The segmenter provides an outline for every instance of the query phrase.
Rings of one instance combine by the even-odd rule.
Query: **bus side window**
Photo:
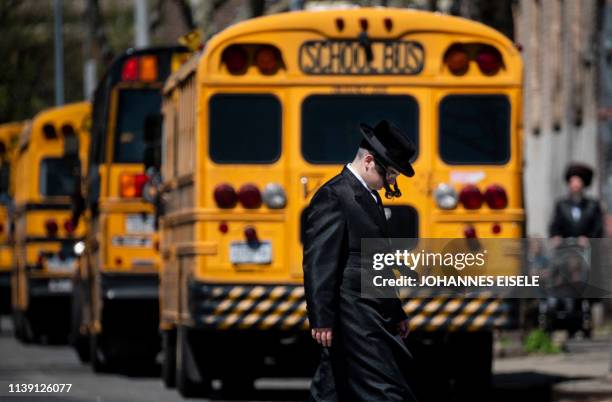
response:
[[[163,116],[159,113],[148,114],[145,119],[144,126],[144,142],[145,146],[144,155],[144,159],[145,171],[152,167],[159,171],[161,164],[161,142],[162,132]]]
[[[10,173],[10,165],[6,164],[3,164],[0,168],[0,197],[1,195],[4,199],[4,195],[8,195],[9,191]]]

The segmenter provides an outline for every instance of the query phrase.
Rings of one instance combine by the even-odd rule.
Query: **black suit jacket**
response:
[[[585,236],[591,238],[599,238],[603,237],[603,217],[599,202],[588,198],[584,198],[576,205],[580,208],[581,214],[580,218],[577,222],[573,219],[571,211],[573,204],[572,199],[566,198],[558,201],[555,206],[554,216],[549,231],[550,236],[573,237]]]
[[[337,321],[339,293],[346,290],[347,272],[350,268],[352,277],[358,276],[359,264],[355,264],[361,253],[361,240],[365,238],[388,238],[388,228],[384,213],[370,193],[346,166],[342,172],[323,185],[314,196],[306,212],[303,263],[305,289],[309,321],[312,328],[332,328]],[[407,318],[398,299],[378,300],[379,307],[393,310],[393,316],[399,320]],[[359,283],[358,279],[355,285],[347,286],[357,293],[358,299]]]

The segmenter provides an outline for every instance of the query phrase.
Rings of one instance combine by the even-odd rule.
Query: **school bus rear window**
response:
[[[144,156],[144,135],[143,131],[146,120],[148,116],[159,113],[161,105],[161,95],[158,89],[125,89],[120,91],[119,100],[117,122],[115,133],[113,159],[114,163],[142,163]]]
[[[439,111],[439,149],[441,158],[448,164],[503,164],[508,161],[510,154],[510,104],[508,98],[502,95],[452,95],[444,98],[441,103]]]
[[[302,106],[302,133],[301,146],[304,159],[310,163],[321,164],[330,164],[345,163],[353,159],[358,146],[362,138],[359,127],[360,122],[373,126],[382,119],[386,119],[394,124],[416,144],[418,144],[418,105],[415,99],[410,96],[400,95],[369,95],[314,95],[305,99]]]
[[[209,106],[210,125],[209,130],[209,153],[212,160],[217,163],[272,163],[280,157],[281,147],[282,114],[280,102],[275,96],[267,94],[217,94],[210,99]]]
[[[76,179],[75,172],[77,173],[81,162],[77,161],[64,158],[46,158],[41,161],[40,172],[40,191],[42,196],[71,196],[75,190]]]

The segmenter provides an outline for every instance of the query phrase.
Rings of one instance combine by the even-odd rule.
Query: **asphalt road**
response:
[[[65,345],[24,345],[14,339],[9,321],[4,317],[0,334],[0,401],[110,401],[115,402],[160,401],[169,402],[185,400],[174,390],[166,389],[159,378],[159,367],[151,369],[147,374],[126,372],[107,374],[94,374],[89,366],[81,364],[72,349]],[[610,361],[610,339],[599,339],[592,341],[573,341],[568,344],[568,353],[550,356],[528,356],[497,359],[494,365],[494,402],[518,401],[527,402],[551,402],[551,388],[554,384],[574,379],[599,377],[607,374]],[[211,401],[275,401],[282,402],[303,401],[307,399],[308,379],[267,379],[256,382],[256,391],[249,395],[230,398],[217,391]],[[10,384],[72,384],[70,391],[59,394],[39,393],[10,393]],[[218,389],[221,384],[215,384]]]
[[[186,401],[174,390],[165,388],[159,377],[159,367],[153,369],[149,372],[136,374],[128,372],[105,374],[94,374],[89,366],[80,363],[74,351],[66,345],[25,345],[16,340],[13,336],[10,322],[3,318],[0,336],[0,400],[9,402],[18,401],[69,401],[116,402],[161,401],[165,402]],[[219,390],[212,400],[219,401],[304,401],[307,396],[307,388],[309,383],[307,379],[260,380],[256,383],[257,391],[243,399],[227,399]],[[62,394],[36,393],[27,394],[10,393],[10,384],[72,384],[70,391]]]

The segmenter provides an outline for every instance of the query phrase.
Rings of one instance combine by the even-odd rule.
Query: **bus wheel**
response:
[[[94,372],[99,373],[109,372],[109,365],[104,359],[103,353],[100,347],[100,335],[96,334],[90,334],[89,339],[89,348],[90,360],[92,368]]]
[[[39,335],[34,330],[31,322],[28,316],[27,312],[20,312],[20,329],[21,336],[20,340],[25,343],[30,344],[28,343],[33,343],[38,340]]]
[[[90,360],[90,354],[88,337],[79,334],[71,341],[80,361],[83,363],[88,363]]]
[[[474,332],[459,332],[451,334],[449,348],[456,363],[453,368],[454,386],[454,395],[456,399],[460,401],[483,402],[489,401],[490,397],[492,378],[493,338],[491,331],[478,331]]]
[[[222,378],[222,385],[223,395],[226,397],[237,397],[237,398],[250,396],[255,392],[254,379],[246,373],[242,372],[237,372],[233,375]]]
[[[81,334],[80,329],[82,318],[82,306],[80,302],[80,290],[76,284],[73,288],[74,288],[71,299],[71,316],[70,333],[69,337],[71,345],[74,347],[79,359],[83,363],[88,363],[90,359],[89,341],[88,337]]]
[[[205,397],[209,395],[211,391],[211,382],[209,378],[203,376],[197,364],[194,353],[189,341],[189,329],[180,325],[177,329],[176,342],[176,388],[183,397]]]
[[[164,330],[162,333],[162,348],[163,356],[161,372],[162,378],[164,383],[167,388],[174,388],[176,385],[176,330]]]
[[[13,325],[13,329],[14,335],[17,340],[22,341],[23,335],[22,325],[20,317],[20,315],[17,310],[14,310],[12,314]]]

